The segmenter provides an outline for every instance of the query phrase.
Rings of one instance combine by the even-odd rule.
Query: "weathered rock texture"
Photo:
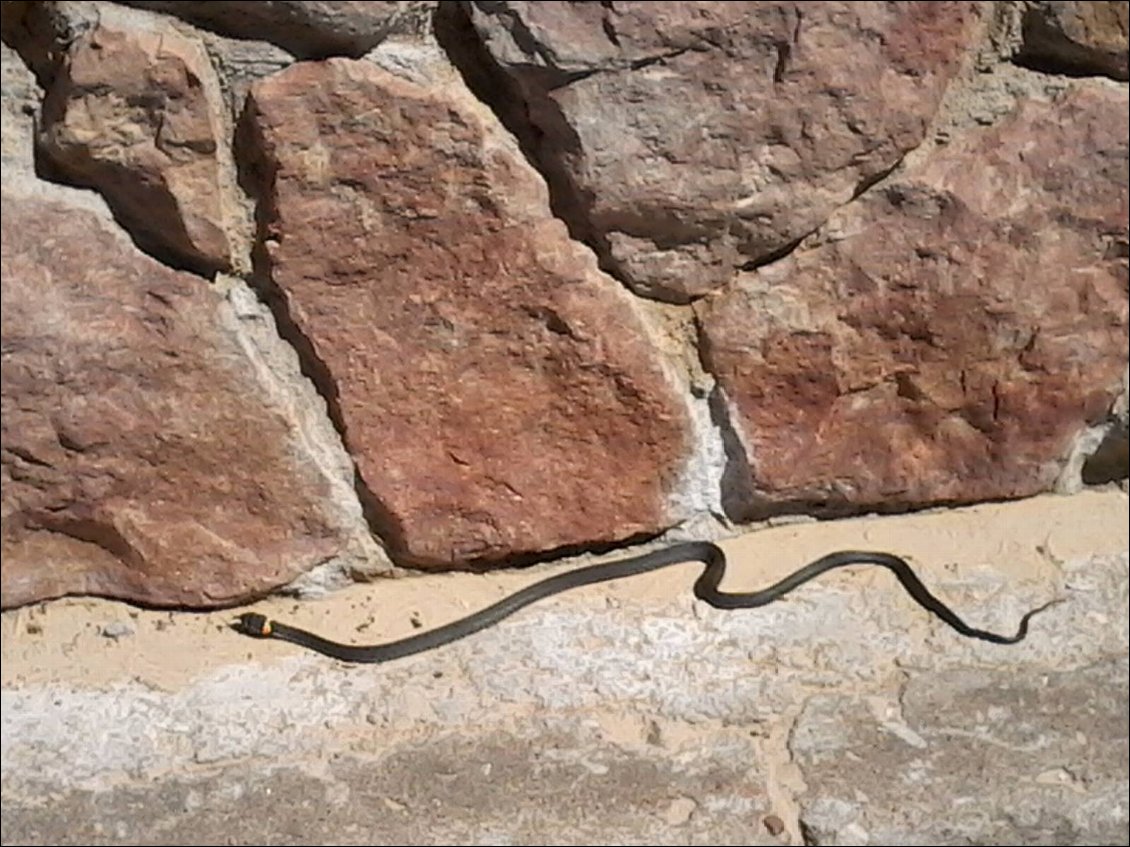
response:
[[[469,98],[448,92],[450,84],[426,90],[364,62],[337,59],[298,65],[253,87],[248,109],[251,142],[262,157],[265,250],[271,279],[281,290],[293,321],[325,370],[326,392],[333,395],[346,441],[375,500],[384,536],[400,561],[440,567],[658,532],[671,523],[665,499],[675,486],[688,439],[685,407],[665,374],[629,298],[549,214],[544,186],[490,117]]]
[[[1126,4],[1093,2],[918,3],[128,2],[54,0],[0,4],[4,185],[42,199],[5,204],[4,223],[15,274],[5,274],[5,317],[4,350],[26,336],[65,352],[46,363],[4,366],[4,402],[40,415],[5,423],[6,460],[18,477],[4,531],[26,552],[5,556],[4,579],[21,603],[65,591],[96,591],[161,603],[233,602],[301,573],[298,592],[385,568],[377,540],[404,566],[478,567],[614,546],[645,535],[723,535],[737,522],[785,513],[836,514],[1014,497],[1126,479],[1127,269]],[[38,177],[98,191],[142,255],[79,213],[62,227]],[[171,335],[151,336],[149,285],[175,288]],[[85,309],[115,335],[79,348],[65,338]],[[104,453],[67,448],[74,416]],[[197,404],[168,383],[183,367],[206,401]],[[208,430],[221,435],[191,449],[152,447]],[[81,375],[64,394],[54,368]],[[199,532],[199,553],[172,538]],[[71,521],[69,538],[43,521]]]
[[[1027,2],[1022,18],[1022,45],[1017,57],[1021,62],[1077,74],[1106,74],[1118,80],[1128,80],[1128,36],[1130,32],[1130,4],[1122,2]]]
[[[195,270],[209,272],[228,267],[231,251],[227,235],[228,195],[219,155],[227,146],[218,82],[202,44],[165,27],[153,30],[128,30],[99,25],[74,40],[43,105],[42,149],[58,173],[70,182],[98,189],[135,238],[149,250]]]
[[[283,643],[247,641],[223,628],[231,614],[173,616],[98,602],[52,604],[0,618],[4,707],[1,839],[7,844],[267,844],[884,845],[1126,845],[1130,820],[1127,749],[1128,501],[1122,491],[1093,492],[921,514],[781,527],[726,541],[733,583],[762,586],[818,552],[867,543],[910,553],[927,584],[972,623],[1011,632],[1023,610],[1057,596],[1064,601],[1034,618],[1025,643],[999,646],[965,640],[911,602],[893,576],[861,568],[825,576],[785,600],[757,609],[717,611],[691,599],[692,568],[656,573],[553,597],[470,638],[423,655],[369,669],[343,665]],[[298,608],[283,598],[266,599],[256,609],[344,640],[375,641],[409,632],[416,609],[429,624],[470,604],[479,607],[539,578],[538,574],[509,572],[485,578],[462,574],[387,581]],[[114,641],[105,637],[123,624],[136,634]]]
[[[265,396],[239,343],[219,324],[220,297],[198,278],[170,270],[138,252],[92,212],[61,201],[5,191],[3,195],[2,250],[3,415],[2,420],[2,605],[8,607],[69,593],[101,594],[156,604],[210,606],[244,598],[277,587],[338,552],[342,545],[326,480],[310,458],[302,456],[291,422]]]
[[[554,179],[560,207],[578,234],[595,244],[612,271],[640,294],[684,302],[725,285],[744,264],[763,261],[818,226],[840,204],[895,164],[919,143],[968,42],[979,13],[977,3],[844,3],[646,2],[610,3],[471,3],[474,23],[490,56],[525,101],[537,156]]]
[[[5,173],[20,171],[27,173],[33,170],[33,117],[37,110],[40,92],[30,71],[7,44],[0,44],[1,59],[0,72],[0,155]]]
[[[787,259],[744,276],[738,285],[701,308],[706,365],[717,375],[737,430],[747,492],[745,510],[799,504],[881,508],[1028,495],[1049,488],[1081,427],[1104,418],[1120,391],[1127,344],[1127,181],[1126,90],[1080,88],[1056,104],[1030,102],[997,128],[969,134],[853,204]]]
[[[1118,843],[1127,837],[1125,764],[1127,760],[1127,661],[1122,657],[1059,673],[964,668],[912,680],[901,694],[899,712],[876,716],[858,699],[825,694],[809,701],[793,732],[791,746],[806,775],[810,795],[802,800],[801,814],[812,844],[823,845],[884,844],[1063,844]],[[986,790],[985,773],[1006,772],[1015,776]],[[950,813],[940,817],[931,810],[939,795],[947,798]]]
[[[344,0],[285,2],[186,2],[163,0],[127,0],[126,5],[169,13],[221,33],[247,39],[265,40],[284,48],[300,58],[317,58],[335,55],[358,57],[374,47],[390,34],[419,26],[434,4],[427,2],[397,2],[378,0],[361,3]]]

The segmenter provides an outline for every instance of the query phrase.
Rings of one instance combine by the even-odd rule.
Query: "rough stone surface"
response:
[[[6,189],[3,194],[2,315],[3,351],[3,545],[2,602],[5,608],[69,593],[98,594],[156,604],[217,605],[253,596],[282,584],[341,550],[342,538],[326,478],[298,441],[293,421],[267,396],[237,338],[221,326],[222,299],[199,278],[170,270],[141,254],[93,212],[62,201]]]
[[[1017,58],[1021,62],[1053,71],[1081,74],[1105,74],[1120,80],[1130,79],[1128,68],[1128,36],[1130,32],[1130,4],[1120,0],[1116,2],[1026,2],[1022,20],[1022,42]]]
[[[207,31],[200,31],[200,37],[206,44],[208,51],[221,82],[228,111],[233,121],[237,121],[243,110],[250,86],[257,80],[283,70],[294,61],[290,54],[278,47],[261,41],[249,41],[226,37]]]
[[[267,41],[284,48],[299,58],[318,58],[334,55],[358,57],[370,50],[392,33],[419,28],[426,21],[434,2],[386,2],[378,0],[363,3],[331,0],[323,2],[185,2],[162,0],[125,0],[127,5],[168,13],[224,34],[242,38]]]
[[[1130,366],[1124,371],[1122,392],[1115,403],[1102,441],[1081,467],[1081,482],[1093,485],[1121,481],[1125,487],[1130,477]]]
[[[778,527],[725,542],[734,590],[763,586],[829,549],[870,547],[906,553],[930,588],[973,624],[1010,632],[1023,611],[1056,596],[1064,601],[1034,618],[1028,640],[1008,647],[962,639],[910,601],[891,574],[863,568],[829,574],[778,603],[752,610],[715,611],[691,599],[696,567],[675,568],[555,596],[461,642],[377,668],[341,665],[284,643],[244,640],[223,626],[232,613],[181,615],[75,598],[3,614],[1,626],[3,843],[115,843],[756,844],[844,843],[1117,844],[1127,842],[1126,678],[1128,501],[1124,492],[1108,491],[917,514]],[[254,609],[339,639],[376,643],[441,623],[506,596],[546,573],[428,574],[357,587],[316,605],[267,598]],[[120,620],[135,634],[112,642],[101,633]]]
[[[672,521],[667,505],[687,449],[687,413],[624,290],[597,270],[592,254],[569,240],[563,225],[549,214],[544,185],[485,111],[451,79],[427,90],[367,63],[334,58],[324,63],[302,63],[253,86],[248,112],[249,150],[260,156],[267,264],[296,328],[309,345],[364,483],[374,496],[376,521],[395,558],[416,565],[445,566],[619,539],[660,530]]]
[[[57,172],[70,182],[99,190],[118,217],[143,247],[180,265],[207,273],[229,266],[231,250],[227,234],[230,200],[222,169],[221,150],[229,143],[221,116],[223,107],[218,84],[203,45],[167,27],[153,30],[116,28],[102,24],[82,34],[71,45],[65,62],[55,76],[43,106],[42,149]]]
[[[54,813],[74,823],[57,844],[188,843],[251,844],[267,836],[273,844],[488,844],[543,845],[551,832],[554,844],[664,844],[675,834],[681,844],[780,844],[760,824],[758,786],[748,773],[754,756],[750,739],[676,761],[655,750],[627,750],[561,731],[524,736],[501,732],[481,739],[441,737],[402,746],[374,760],[340,756],[320,774],[298,767],[223,771],[214,776],[168,780],[157,791],[137,785],[112,794],[79,791],[66,794]],[[5,844],[43,843],[56,838],[55,829],[34,809],[17,803],[3,818]],[[248,810],[272,808],[269,822]],[[166,822],[156,842],[154,822]],[[689,813],[680,814],[681,801],[692,804]]]
[[[808,504],[847,508],[904,506],[1028,495],[1052,487],[1075,434],[1105,419],[1122,387],[1127,334],[1127,92],[1113,87],[1080,86],[1057,104],[1030,102],[1000,126],[967,135],[852,205],[787,259],[744,276],[740,284],[701,308],[706,364],[719,380],[736,432],[730,495],[736,513]]]
[[[28,0],[11,0],[0,4],[0,35],[5,45],[20,53],[24,61],[39,79],[49,78],[60,58],[55,49],[64,26],[63,21],[55,13],[57,3],[32,2]],[[9,61],[6,56],[4,61],[6,65]]]
[[[964,668],[912,679],[893,701],[880,706],[833,694],[811,698],[793,730],[790,747],[799,760],[812,800],[801,800],[801,819],[813,845],[901,844],[916,845],[1016,844],[1053,845],[1117,844],[1125,842],[1130,819],[1126,777],[1128,708],[1127,659],[1123,657],[1060,673]],[[938,797],[948,800],[949,814],[937,815]]]
[[[0,131],[0,154],[5,172],[17,170],[30,174],[34,167],[33,141],[34,137],[34,116],[38,108],[40,92],[31,71],[26,67],[20,57],[6,44],[0,43]]]
[[[818,226],[832,211],[918,145],[969,40],[979,13],[977,3],[699,3],[633,2],[612,4],[507,2],[471,4],[474,24],[493,60],[525,100],[532,147],[555,188],[557,206],[577,233],[594,245],[616,275],[642,295],[683,302],[727,284],[742,265],[764,260]]]

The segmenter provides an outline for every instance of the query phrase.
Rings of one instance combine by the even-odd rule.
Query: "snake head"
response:
[[[236,622],[231,625],[234,630],[243,634],[255,637],[265,638],[271,635],[271,628],[270,623],[264,615],[256,613],[244,613],[239,616]]]

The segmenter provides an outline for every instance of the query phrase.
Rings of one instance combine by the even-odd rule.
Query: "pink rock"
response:
[[[1060,103],[1030,102],[995,128],[970,132],[920,165],[852,204],[788,258],[743,276],[738,286],[700,306],[708,367],[718,377],[742,445],[748,513],[815,504],[835,509],[894,508],[1031,495],[1051,487],[1075,435],[1107,414],[1120,386],[1127,359],[1127,91],[1098,87],[1076,89]]]
[[[10,607],[67,594],[94,594],[158,605],[214,606],[251,598],[283,584],[342,550],[342,535],[323,474],[303,449],[286,412],[268,401],[238,340],[219,323],[220,296],[197,277],[168,269],[139,252],[93,212],[59,201],[15,193],[4,187],[2,219],[2,405],[2,606]]]
[[[172,30],[118,29],[103,24],[75,39],[44,100],[41,146],[56,171],[69,182],[99,190],[125,227],[145,249],[174,263],[206,274],[229,266],[231,253],[225,204],[230,176],[221,171],[221,146],[228,144],[220,112],[223,107],[214,73],[202,45]]]
[[[630,298],[616,282],[598,272],[593,254],[569,239],[563,225],[549,214],[545,187],[489,113],[453,79],[430,90],[405,81],[365,62],[337,59],[296,65],[253,86],[248,116],[259,151],[270,275],[285,298],[292,319],[324,371],[323,392],[333,397],[340,426],[374,502],[381,532],[397,561],[419,565],[449,566],[606,542],[659,531],[675,520],[667,504],[687,452],[688,420],[683,402],[666,375]]]

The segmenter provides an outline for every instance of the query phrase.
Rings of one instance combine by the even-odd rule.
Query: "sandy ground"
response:
[[[222,664],[252,660],[273,662],[300,649],[283,644],[254,642],[229,631],[227,625],[239,611],[259,611],[345,642],[378,643],[446,623],[500,599],[533,582],[576,566],[575,561],[494,574],[424,574],[357,585],[316,601],[276,597],[230,611],[194,613],[141,610],[124,603],[93,598],[67,598],[2,614],[2,687],[58,682],[100,688],[125,677],[170,690]],[[940,571],[957,574],[990,566],[1016,588],[1050,579],[1056,562],[1090,554],[1116,553],[1128,549],[1127,499],[1121,492],[1087,492],[1071,497],[1048,496],[1023,501],[889,517],[875,517],[774,527],[722,542],[731,564],[725,589],[737,591],[760,588],[813,559],[837,548],[890,551],[909,559],[927,583]],[[701,566],[690,563],[614,583],[585,587],[544,603],[615,604],[619,603],[660,604],[680,595],[688,596]],[[821,582],[844,585],[847,591],[864,592],[894,579],[879,569],[861,568],[829,574]],[[518,614],[536,616],[542,603]],[[106,637],[124,627],[129,636]],[[601,557],[612,561],[623,553]]]

